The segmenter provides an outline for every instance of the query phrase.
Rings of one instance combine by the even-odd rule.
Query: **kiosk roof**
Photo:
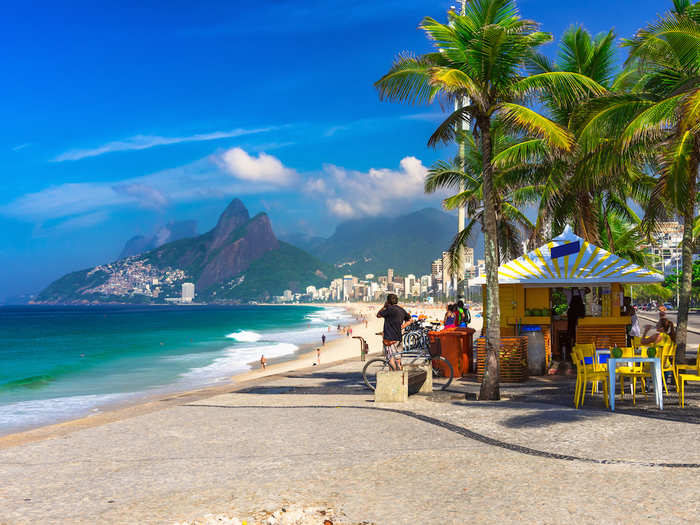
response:
[[[498,267],[499,284],[521,284],[533,286],[553,285],[562,286],[589,285],[611,283],[636,284],[663,282],[664,278],[659,272],[641,267],[629,261],[591,244],[574,234],[571,227],[567,225],[563,233],[545,245]],[[486,285],[485,274],[469,281],[470,285]]]

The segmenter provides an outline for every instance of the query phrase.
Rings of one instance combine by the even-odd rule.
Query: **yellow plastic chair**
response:
[[[643,391],[646,397],[646,387],[645,378],[651,378],[651,373],[650,366],[642,366],[642,363],[635,363],[631,366],[622,366],[618,367],[616,372],[620,377],[620,384],[621,396],[624,400],[624,378],[630,378],[632,385],[633,405],[636,405],[636,389],[637,379],[641,379]],[[627,357],[634,357],[636,356],[634,348],[630,347],[622,347],[622,358]]]
[[[689,381],[700,382],[700,346],[699,344],[697,353],[696,364],[694,365],[688,365],[680,364],[675,366],[677,387],[679,385],[679,398],[681,407],[685,407],[685,382]],[[683,371],[687,371],[690,373],[680,373]]]
[[[668,343],[661,348],[661,355],[657,356],[661,358],[661,367],[663,384],[666,394],[669,394],[664,372],[671,372],[673,376],[676,389],[678,392],[678,381],[677,372],[675,364],[676,345],[669,337]]]
[[[593,385],[597,385],[598,382],[602,382],[603,386],[605,406],[609,407],[609,400],[608,396],[609,388],[609,380],[607,370],[597,369],[598,366],[604,366],[595,364],[595,349],[594,345],[575,345],[572,353],[572,357],[577,367],[577,380],[574,403],[577,409],[584,404],[586,389],[588,383],[592,383],[592,394],[593,392]]]

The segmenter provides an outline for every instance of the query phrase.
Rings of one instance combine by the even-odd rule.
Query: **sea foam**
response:
[[[249,363],[259,360],[263,354],[267,358],[273,358],[291,354],[299,348],[295,345],[290,343],[271,343],[252,346],[237,346],[228,348],[225,354],[206,366],[192,369],[180,375],[180,379],[186,383],[193,384],[203,384],[228,380],[232,374],[240,373],[250,369]]]
[[[234,340],[238,342],[258,342],[263,336],[253,331],[239,330],[239,331],[232,333],[226,335],[226,337]]]

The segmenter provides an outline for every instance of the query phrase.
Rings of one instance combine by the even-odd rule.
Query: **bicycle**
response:
[[[399,354],[403,365],[422,365],[430,363],[433,375],[433,389],[444,390],[450,386],[454,376],[453,367],[445,357],[431,354],[428,334],[429,328],[421,327],[420,331],[415,329],[411,330],[411,324],[402,338],[410,342],[418,342],[417,345],[404,346],[404,350]],[[368,361],[363,368],[362,374],[363,380],[367,387],[374,391],[376,387],[376,377],[378,372],[391,370],[388,360],[384,357],[378,357]]]

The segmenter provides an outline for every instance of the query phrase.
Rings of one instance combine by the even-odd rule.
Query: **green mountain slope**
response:
[[[331,237],[309,251],[322,261],[332,264],[342,272],[360,275],[368,273],[385,274],[387,268],[393,268],[398,275],[405,275],[411,273],[418,275],[429,273],[432,261],[438,258],[450,245],[457,230],[457,217],[432,208],[428,208],[400,216],[359,219],[345,222],[339,225]],[[475,248],[475,258],[480,258],[483,251],[480,235],[469,244]]]
[[[338,272],[330,265],[322,262],[300,249],[286,243],[279,242],[279,248],[268,252],[252,263],[248,269],[230,281],[222,283],[208,292],[210,300],[238,300],[242,301],[257,300],[268,300],[272,297],[282,295],[284,290],[289,289],[295,292],[304,292],[306,287],[312,285],[318,287],[328,286],[331,279],[338,276]]]

